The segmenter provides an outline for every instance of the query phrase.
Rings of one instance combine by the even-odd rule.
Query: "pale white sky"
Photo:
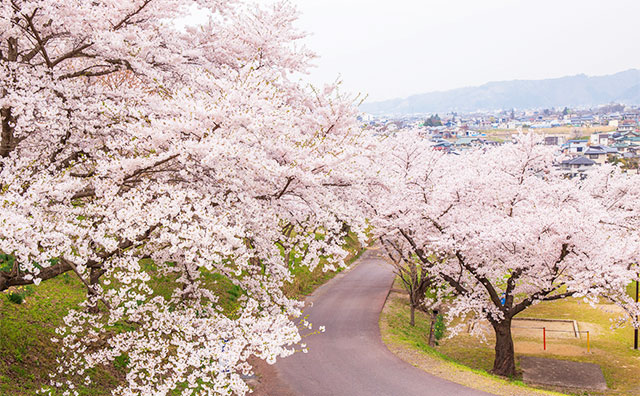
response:
[[[520,79],[541,79],[584,73],[590,75],[608,74],[632,68],[640,68],[640,0],[389,0],[385,1],[363,0],[291,0],[302,13],[299,26],[313,35],[307,39],[308,46],[320,56],[310,77],[313,82],[331,81],[340,75],[347,90],[369,94],[369,100],[373,101],[485,83],[490,81]]]
[[[334,0],[290,0],[302,13],[298,27],[311,34],[305,41],[308,47],[320,56],[307,79],[316,84],[333,81],[340,75],[345,90],[369,95],[369,101],[382,100],[439,90],[482,84],[491,81],[519,79],[540,79],[579,74],[602,75],[640,67],[640,0]],[[260,3],[270,3],[274,0],[254,0]]]

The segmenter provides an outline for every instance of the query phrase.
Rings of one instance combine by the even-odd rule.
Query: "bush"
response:
[[[15,292],[12,291],[12,292],[7,293],[7,297],[10,302],[17,304],[22,304],[23,300],[24,302],[24,297],[21,293]]]
[[[123,353],[115,358],[114,361],[114,366],[120,370],[124,371],[128,365],[130,361],[129,357],[127,354]]]
[[[22,286],[18,287],[14,290],[8,291],[6,295],[9,301],[16,304],[22,304],[27,297],[33,294],[34,291],[32,286],[30,285],[28,286]]]

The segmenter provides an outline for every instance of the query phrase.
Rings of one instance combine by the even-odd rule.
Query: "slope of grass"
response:
[[[55,334],[54,329],[60,325],[68,310],[75,307],[84,299],[86,290],[78,279],[67,274],[43,283],[35,288],[33,295],[27,297],[22,304],[16,304],[7,298],[9,293],[0,294],[0,395],[12,396],[35,395],[37,390],[48,381],[48,375],[56,366],[55,360],[59,346],[51,341]],[[99,395],[106,394],[105,389],[113,388],[123,373],[116,368],[112,367],[96,371],[95,382],[91,388],[80,387],[79,391],[81,395]]]
[[[86,289],[74,274],[68,273],[24,290],[11,289],[0,295],[0,396],[32,396],[44,385],[48,382],[48,374],[56,369],[56,359],[59,355],[59,345],[51,341],[55,334],[55,328],[62,324],[62,319],[70,309],[76,308],[85,298]],[[106,396],[124,377],[125,360],[121,359],[109,366],[93,370],[92,376],[94,383],[89,387],[78,387],[79,394],[85,396]],[[202,277],[206,285],[220,297],[219,305],[231,316],[238,307],[238,299],[244,291],[226,277],[219,274],[203,272]],[[294,269],[295,278],[292,283],[286,286],[287,296],[299,298],[313,291],[316,287],[330,279],[340,271],[324,272],[319,266],[313,272],[301,266]],[[168,297],[175,282],[173,278],[159,275],[152,261],[148,260],[142,263],[144,269],[152,275],[151,286],[157,294]],[[350,253],[349,264],[362,252],[361,245],[351,233],[345,240],[346,246]],[[14,294],[19,294],[24,297],[22,303],[17,304]]]
[[[295,275],[294,282],[285,285],[285,292],[288,297],[299,299],[311,293],[319,286],[325,283],[343,270],[342,267],[337,268],[336,271],[323,271],[324,261],[322,258],[320,264],[311,272],[308,267],[299,265],[299,259],[294,265],[292,272]],[[358,240],[355,235],[350,233],[345,238],[345,249],[350,253],[345,260],[346,265],[352,264],[361,254],[364,250],[361,244]]]

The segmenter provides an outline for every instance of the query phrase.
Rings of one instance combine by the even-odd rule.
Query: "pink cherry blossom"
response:
[[[491,324],[496,334],[496,357],[493,371],[498,374],[511,375],[515,372],[513,345],[511,337],[511,319],[533,304],[569,297],[583,298],[591,304],[606,297],[626,309],[632,321],[640,310],[626,293],[626,286],[637,278],[639,250],[638,225],[639,180],[637,175],[626,174],[606,165],[592,170],[585,179],[567,179],[557,170],[553,148],[539,145],[534,136],[521,136],[517,144],[508,144],[495,148],[473,150],[459,155],[445,155],[429,149],[429,142],[415,133],[407,132],[387,140],[380,155],[386,159],[379,172],[378,182],[386,188],[377,190],[372,201],[376,214],[372,222],[383,242],[395,252],[420,263],[445,288],[438,288],[446,302],[449,320],[458,316]]]
[[[294,76],[305,71],[313,55],[297,41],[304,36],[292,26],[297,14],[286,2],[267,7],[236,1],[145,0],[109,1],[10,0],[0,3],[0,104],[3,126],[0,144],[0,251],[16,257],[14,272],[0,272],[0,288],[45,281],[65,272],[77,273],[88,289],[86,306],[69,312],[58,332],[61,343],[59,366],[50,385],[75,395],[74,378],[90,381],[86,370],[126,354],[128,361],[126,381],[113,391],[115,395],[166,394],[180,387],[184,394],[244,394],[249,390],[240,375],[252,370],[246,362],[252,355],[270,362],[292,353],[301,335],[290,318],[300,314],[300,304],[285,297],[281,286],[291,280],[290,265],[297,260],[313,269],[324,257],[330,266],[343,265],[342,240],[348,225],[362,236],[365,225],[359,168],[362,149],[353,98],[338,93],[336,85],[313,90]],[[218,307],[218,297],[204,286],[204,272],[225,275],[243,290],[238,311],[231,316]],[[140,258],[153,258],[155,275],[178,280],[168,296],[157,294]],[[179,29],[175,21],[195,5],[210,17],[206,25]]]

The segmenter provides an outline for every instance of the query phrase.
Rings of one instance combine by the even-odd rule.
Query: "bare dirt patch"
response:
[[[545,335],[547,339],[568,338],[573,339],[581,337],[576,331],[576,326],[572,320],[552,320],[524,319],[514,318],[512,325],[512,332],[515,337],[520,337],[541,338]]]
[[[542,342],[526,341],[515,341],[514,346],[516,354],[540,354],[545,353],[549,355],[568,356],[583,356],[588,354],[586,346],[578,345],[551,343],[547,343],[547,350],[544,351]]]
[[[572,388],[602,391],[607,390],[606,382],[600,366],[596,364],[528,356],[523,356],[521,359],[521,365],[523,372],[524,381],[528,383],[565,388]]]

